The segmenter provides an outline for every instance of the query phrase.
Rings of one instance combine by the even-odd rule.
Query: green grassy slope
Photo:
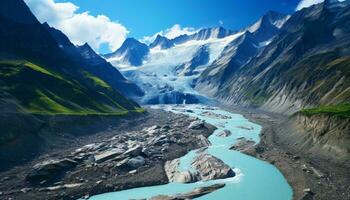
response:
[[[21,60],[8,60],[4,61],[0,61],[0,80],[2,80],[1,87],[10,94],[20,101],[26,112],[36,114],[54,114],[85,115],[90,114],[121,115],[126,114],[130,111],[141,112],[143,111],[135,104],[126,99],[102,80],[92,75],[85,71],[78,71],[82,75],[80,80],[74,79],[66,74],[54,69],[27,61]]]
[[[49,114],[84,115],[88,114],[121,115],[134,111],[138,112],[143,110],[136,103],[124,97],[116,87],[112,87],[105,79],[88,72],[83,62],[77,62],[65,53],[46,29],[35,17],[26,5],[23,0],[1,0],[0,5],[0,89],[9,94],[23,108],[25,112],[37,114]]]
[[[350,102],[349,104],[331,105],[326,106],[322,106],[315,108],[305,109],[301,110],[301,113],[306,115],[309,116],[320,114],[324,114],[332,116],[336,116],[346,118],[350,118]]]

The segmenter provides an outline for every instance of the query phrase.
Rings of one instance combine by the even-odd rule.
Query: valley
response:
[[[30,0],[1,0],[0,6],[0,199],[54,199],[131,200],[135,199],[162,200],[185,200],[189,199],[212,200],[238,199],[245,200],[350,200],[350,59],[350,0],[326,0],[285,14],[267,10],[258,20],[235,30],[226,29],[221,19],[220,26],[182,29],[179,25],[142,38],[125,37],[129,33],[127,29],[119,46],[107,42],[110,52],[105,53],[97,43],[114,38],[115,30],[120,30],[122,25],[103,15],[98,15],[96,19],[112,26],[103,30],[107,35],[97,37],[91,42],[87,36],[101,30],[88,31],[89,27],[82,28],[85,32],[78,37],[87,41],[77,42],[77,37],[72,37],[76,27],[66,30],[70,21],[60,24],[41,21],[45,14],[37,13],[37,5],[71,7],[74,3],[52,0],[46,5]],[[90,20],[95,18],[88,11],[76,15]],[[79,8],[72,6],[73,18]]]

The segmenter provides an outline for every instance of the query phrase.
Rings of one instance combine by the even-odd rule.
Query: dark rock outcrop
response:
[[[61,175],[68,170],[74,168],[77,164],[77,162],[69,159],[63,159],[61,160],[53,160],[41,163],[38,164],[34,166],[32,171],[27,175],[26,180],[33,184],[44,184],[53,180]]]

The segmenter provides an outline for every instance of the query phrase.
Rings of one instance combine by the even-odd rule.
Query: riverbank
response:
[[[164,169],[165,161],[181,157],[191,150],[200,148],[205,145],[207,137],[213,133],[216,128],[203,122],[191,123],[197,120],[186,116],[158,110],[148,109],[148,113],[133,119],[118,119],[114,124],[109,121],[105,124],[99,124],[109,127],[100,131],[75,137],[69,137],[70,143],[59,148],[48,149],[44,154],[22,165],[17,166],[7,171],[0,172],[0,199],[70,199],[87,198],[92,195],[138,187],[164,184],[168,182]],[[84,132],[84,126],[80,126],[79,130]],[[66,134],[61,133],[61,138]]]
[[[251,155],[259,159],[269,162],[277,167],[285,177],[293,189],[293,200],[330,200],[328,199],[343,200],[350,199],[350,176],[348,172],[348,168],[337,163],[331,162],[327,159],[323,159],[316,155],[308,154],[298,150],[292,140],[289,144],[282,142],[282,138],[281,129],[288,128],[284,126],[288,121],[288,116],[287,116],[250,109],[223,106],[224,109],[243,115],[251,121],[255,123],[260,124],[263,128],[260,135],[261,139],[260,143],[252,148],[248,149],[244,153]]]

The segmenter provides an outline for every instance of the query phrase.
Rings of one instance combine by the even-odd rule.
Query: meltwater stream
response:
[[[217,183],[226,183],[225,187],[207,195],[197,198],[199,200],[230,200],[234,199],[245,200],[292,200],[292,190],[282,174],[272,165],[268,163],[246,155],[237,151],[228,150],[239,138],[243,137],[247,139],[259,142],[259,134],[261,130],[260,126],[249,121],[241,115],[232,113],[213,107],[198,105],[163,105],[152,107],[162,109],[176,113],[180,113],[199,118],[219,128],[208,138],[212,144],[206,151],[214,156],[219,158],[229,165],[236,172],[236,176],[232,178],[203,182],[202,181],[189,184],[175,183],[171,183],[163,185],[138,188],[102,194],[90,197],[93,200],[121,200],[150,198],[159,195],[170,195],[189,192],[196,188],[211,185]],[[183,170],[191,170],[191,163],[196,154],[195,150],[180,158],[181,162],[179,169]],[[228,137],[218,137],[216,134],[226,129],[231,131],[232,135]],[[213,113],[218,115],[208,115],[208,113]]]

